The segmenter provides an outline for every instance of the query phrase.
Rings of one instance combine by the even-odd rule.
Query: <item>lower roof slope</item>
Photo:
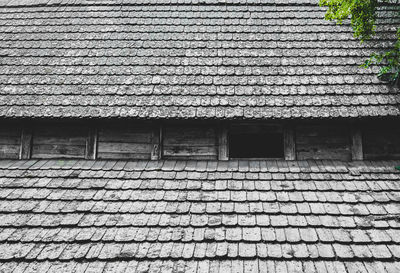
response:
[[[353,37],[349,24],[339,26],[324,20],[324,9],[317,6],[317,1],[305,0],[277,1],[196,1],[192,0],[166,2],[161,0],[125,1],[53,1],[1,0],[0,8],[0,117],[98,117],[233,119],[368,117],[400,116],[398,89],[376,79],[376,69],[363,69],[358,66],[371,54],[390,46],[398,23],[393,6],[384,8],[389,15],[379,19],[379,30],[384,30],[383,34],[371,43],[362,45]]]
[[[0,272],[102,272],[170,272],[265,272],[305,272],[400,272],[400,244],[400,172],[394,169],[400,162],[376,162],[344,163],[329,161],[284,162],[280,161],[232,161],[228,162],[198,161],[137,161],[133,162],[113,161],[0,161]]]

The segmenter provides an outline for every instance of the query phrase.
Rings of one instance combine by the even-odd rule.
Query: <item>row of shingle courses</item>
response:
[[[174,106],[152,107],[145,107],[121,106],[117,107],[81,106],[6,106],[0,107],[0,115],[9,118],[45,118],[49,117],[54,118],[122,118],[155,119],[191,119],[246,120],[285,119],[320,118],[337,118],[341,117],[345,118],[386,117],[398,117],[400,113],[399,107],[395,105],[382,105],[377,106],[341,106],[337,107],[331,106],[278,107],[178,107]]]
[[[162,247],[162,243],[179,247],[194,247],[199,243],[203,247],[216,247],[235,248],[241,244],[246,248],[253,248],[258,252],[248,256],[238,255],[242,258],[260,257],[281,258],[289,259],[293,258],[314,259],[319,258],[328,260],[336,258],[347,259],[356,258],[360,260],[370,258],[382,260],[399,259],[398,239],[399,231],[398,227],[387,227],[383,229],[361,226],[353,228],[339,226],[331,227],[314,227],[310,225],[306,227],[299,227],[295,225],[287,227],[277,227],[261,226],[254,224],[245,226],[241,224],[231,225],[193,225],[183,217],[175,216],[170,218],[168,226],[164,221],[169,219],[155,215],[140,216],[134,215],[130,216],[114,214],[86,215],[76,213],[63,216],[47,215],[33,216],[21,214],[17,217],[10,215],[2,217],[4,222],[0,235],[2,246],[13,246],[20,249],[27,245],[31,247],[40,244],[41,249],[50,243],[52,247],[65,247],[70,244],[74,244],[75,249],[83,245],[90,248],[92,244],[111,244],[123,247],[125,243],[134,246],[144,245]],[[0,254],[0,260],[11,260],[10,252]],[[216,256],[236,257],[225,252]],[[180,256],[182,258],[204,258],[206,257],[196,256]],[[124,258],[144,258],[133,252],[131,257]],[[288,253],[292,245],[298,253]],[[161,255],[148,258],[169,258]],[[180,255],[172,255],[170,258],[179,258]],[[17,222],[12,225],[8,224],[13,220]],[[348,254],[338,254],[344,250]],[[215,251],[213,257],[211,253],[209,258],[215,257]],[[70,257],[71,260],[79,257]],[[209,219],[215,221],[216,217]],[[26,259],[30,257],[19,257]]]
[[[399,245],[363,245],[359,248],[356,244],[351,246],[337,244],[327,245],[283,244],[282,246],[273,244],[258,243],[196,243],[97,243],[79,244],[47,243],[3,244],[0,254],[1,261],[10,261],[14,260],[25,261],[34,260],[38,261],[51,260],[71,261],[72,260],[100,261],[149,260],[182,259],[190,260],[205,259],[260,259],[283,260],[336,260],[343,261],[347,260],[362,261],[374,260],[377,261],[390,261],[395,262],[397,258],[393,258],[391,251],[395,252]]]
[[[390,245],[399,244],[399,229],[395,227],[377,228],[364,226],[355,228],[338,226],[334,227],[315,227],[311,226],[301,227],[294,225],[287,227],[276,227],[260,226],[255,224],[246,226],[242,224],[217,226],[184,225],[185,221],[180,223],[179,219],[184,217],[175,216],[170,222],[176,225],[168,225],[164,222],[165,218],[160,221],[158,215],[153,215],[147,218],[125,215],[91,215],[96,221],[90,220],[90,216],[81,216],[84,214],[72,214],[63,217],[62,224],[57,222],[57,217],[50,215],[42,215],[43,220],[38,220],[37,216],[31,217],[31,223],[36,222],[36,225],[17,225],[23,220],[18,220],[17,224],[11,225],[7,221],[3,224],[0,234],[0,242],[12,244],[19,243],[75,243],[79,244],[101,242],[111,243],[115,242],[119,244],[128,243],[141,243],[145,242],[152,243],[166,243],[170,242],[183,243],[192,243],[211,242],[236,244],[240,242],[247,243],[268,243],[272,245],[295,244],[309,245],[318,244],[325,246],[330,244],[364,246],[362,245],[376,245],[385,250],[384,245]],[[393,255],[398,258],[399,250],[394,249]],[[128,222],[138,220],[138,224]],[[9,218],[15,218],[12,214]],[[119,220],[121,217],[124,221]]]
[[[233,107],[240,106],[269,107],[273,106],[277,107],[300,106],[346,106],[375,105],[398,105],[400,102],[400,95],[364,95],[359,95],[347,96],[343,95],[337,96],[290,96],[286,97],[282,96],[273,96],[269,97],[263,96],[253,96],[249,97],[243,96],[231,96],[227,97],[209,96],[196,97],[192,96],[164,96],[160,98],[159,96],[114,96],[110,95],[106,96],[91,96],[85,95],[81,96],[77,95],[72,97],[59,95],[46,97],[29,95],[11,96],[5,95],[0,98],[0,106],[67,106],[71,105],[80,106],[141,106],[175,106],[179,107],[184,106],[224,106]]]
[[[213,95],[222,97],[239,96],[248,97],[252,95],[256,98],[260,96],[278,97],[297,96],[307,96],[312,95],[316,96],[329,95],[331,96],[338,95],[348,96],[353,95],[359,95],[396,94],[397,90],[386,85],[378,85],[362,84],[359,89],[355,90],[353,85],[339,85],[335,86],[331,85],[319,86],[315,85],[305,86],[214,86],[181,85],[179,86],[167,85],[150,85],[146,86],[134,85],[121,85],[117,86],[105,85],[87,85],[83,86],[75,85],[66,85],[61,89],[57,89],[57,85],[43,85],[39,86],[35,85],[1,85],[0,94],[9,96],[13,95],[17,96],[22,95],[45,95],[52,96],[72,95],[76,96],[81,95],[96,95],[100,96],[113,94],[117,97],[122,96],[145,96],[191,96],[196,97],[201,100],[201,98]]]
[[[212,19],[209,23],[214,22],[222,22],[217,19],[254,19],[253,23],[260,22],[256,19],[277,19],[282,18],[293,19],[320,19],[319,15],[323,15],[323,9],[317,6],[299,7],[293,7],[261,6],[254,7],[248,6],[191,6],[168,5],[164,6],[121,6],[110,6],[104,7],[100,6],[84,7],[75,7],[71,6],[52,8],[39,8],[13,9],[1,8],[0,11],[6,17],[1,19],[60,19],[66,18],[85,19],[112,18],[122,22],[126,18],[132,19],[136,18],[141,19],[168,19],[167,12],[172,13],[170,19],[179,18],[183,19],[204,18]],[[384,11],[389,12],[395,9],[388,8]],[[271,13],[269,17],[265,15],[266,12]],[[253,13],[255,18],[250,18]],[[218,17],[219,13],[223,17]],[[383,17],[378,19],[383,21]]]
[[[272,228],[282,231],[286,228],[309,228],[322,230],[326,228],[333,230],[342,228],[349,229],[359,228],[372,229],[398,229],[398,203],[398,199],[389,203],[362,204],[352,205],[351,203],[341,204],[322,202],[317,203],[271,202],[251,202],[247,205],[240,206],[237,202],[221,202],[209,201],[202,205],[198,202],[186,201],[173,202],[163,201],[155,201],[151,200],[138,202],[126,201],[116,201],[72,200],[55,201],[51,200],[11,201],[1,201],[3,227],[29,228],[68,227],[72,224],[76,224],[80,227],[87,227],[96,222],[96,226],[159,227],[175,227],[180,224],[185,227],[189,226],[195,228],[215,228],[223,226],[233,228],[257,227],[258,231],[263,230],[268,231]],[[338,237],[341,233],[335,230],[336,234],[334,240],[331,232],[325,237],[320,238],[321,242],[351,242],[347,237]],[[375,232],[387,241],[398,241],[393,237],[394,231],[390,230],[392,236],[387,235],[386,232]],[[276,241],[275,236],[268,241]],[[11,208],[17,205],[21,207]],[[314,242],[307,239],[306,242]],[[181,198],[186,196],[182,193]],[[24,213],[21,218],[20,212]],[[153,206],[160,206],[158,209]]]
[[[217,57],[218,64],[222,66],[236,65],[237,66],[263,66],[267,65],[274,66],[296,65],[289,62],[295,58],[299,61],[298,65],[351,65],[359,63],[364,56],[360,56],[354,49],[358,49],[365,54],[370,53],[362,49],[372,48],[376,50],[390,46],[391,41],[373,42],[361,46],[357,41],[349,41],[344,44],[339,41],[295,41],[293,40],[289,43],[285,41],[272,42],[251,40],[245,41],[210,40],[206,41],[194,40],[190,41],[186,40],[170,40],[166,45],[164,41],[156,40],[148,41],[134,40],[97,40],[96,43],[89,43],[89,41],[84,39],[76,40],[71,44],[71,40],[63,40],[59,39],[56,43],[55,40],[25,40],[23,45],[17,40],[8,40],[3,42],[0,46],[2,53],[6,59],[2,59],[4,65],[18,65],[12,57],[17,56],[17,53],[2,50],[13,48],[14,49],[38,49],[34,55],[32,51],[25,52],[19,51],[18,56],[26,62],[31,59],[32,63],[26,63],[26,65],[40,65],[36,63],[39,59],[32,59],[35,57],[45,57],[45,51],[39,49],[51,49],[55,50],[53,57],[59,57],[60,51],[55,51],[62,49],[69,53],[62,60],[72,59],[83,55],[88,58],[79,64],[85,66],[90,65],[90,61],[93,62],[95,58],[99,58],[99,65],[105,65],[101,56],[94,55],[95,51],[92,49],[109,49],[114,51],[125,48],[138,49],[160,48],[171,49],[197,49],[201,48],[218,49],[278,49],[332,49],[332,55],[323,57],[319,57],[315,60],[301,54],[294,55],[294,53],[289,51],[279,54],[285,59],[280,60],[270,57],[274,62],[269,63],[267,59],[260,63],[254,63],[254,57],[243,57],[240,62],[231,59],[226,61],[221,59],[221,56]],[[213,66],[213,63],[207,63],[216,57],[201,57],[193,58],[177,56],[175,58],[167,57],[159,65],[195,65]],[[121,61],[119,62],[111,62],[107,65],[126,65],[135,64],[145,66],[151,64],[151,61],[142,60],[138,57],[132,56],[133,60],[122,60],[115,56],[114,61]],[[335,56],[340,52],[335,49],[353,49],[350,51],[339,51],[342,53],[347,54],[353,58]],[[56,65],[56,63],[47,62],[41,61],[48,65]],[[289,54],[294,56],[284,56]],[[87,49],[90,51],[83,51]],[[333,58],[333,56],[340,59]]]
[[[117,27],[103,27],[104,31],[98,31],[99,26],[86,26],[76,27],[69,29],[64,26],[62,27],[56,25],[34,30],[28,27],[24,27],[24,31],[16,32],[12,26],[6,28],[9,29],[3,35],[3,40],[60,40],[64,35],[68,39],[74,38],[78,41],[84,35],[95,40],[103,36],[107,35],[109,40],[146,40],[150,39],[157,40],[194,40],[201,34],[204,40],[216,40],[216,38],[223,40],[264,40],[277,41],[281,40],[286,41],[345,41],[355,41],[347,29],[341,33],[329,33],[330,29],[341,32],[335,28],[328,27],[326,28],[320,27],[314,31],[306,30],[306,28],[297,27],[291,28],[293,31],[285,31],[285,28],[260,26],[225,26],[221,27],[195,26],[142,26],[144,27],[132,26],[127,27],[121,26],[118,31]],[[381,39],[385,41],[393,38],[395,31],[388,31],[382,34]],[[183,34],[185,37],[173,37],[178,33]],[[257,37],[253,36],[258,33]],[[58,35],[54,37],[51,35]]]
[[[296,33],[274,32],[268,33],[246,32],[240,33],[238,29],[231,32],[198,32],[194,31],[190,32],[178,31],[173,30],[164,32],[157,31],[158,26],[153,26],[146,32],[139,32],[137,27],[125,32],[116,32],[111,30],[103,33],[99,31],[93,32],[85,32],[84,28],[77,28],[71,31],[56,32],[56,31],[49,32],[3,33],[3,40],[19,41],[34,40],[70,41],[87,39],[95,43],[96,40],[128,40],[132,41],[139,40],[145,41],[149,40],[156,41],[169,41],[173,40],[192,41],[200,40],[205,41],[213,41],[215,40],[230,41],[234,40],[239,41],[268,41],[272,42],[285,41],[289,42],[304,41],[311,41],[315,42],[324,41],[330,41],[334,42],[341,41],[345,42],[350,41],[356,41],[351,36],[350,32],[341,33],[312,32]],[[382,41],[391,40],[395,32],[382,33]],[[269,56],[264,53],[259,56]],[[177,34],[183,35],[178,38]],[[343,53],[347,55],[345,50]],[[57,29],[57,26],[52,27]]]
[[[75,26],[86,25],[90,26],[95,25],[106,27],[107,26],[125,26],[134,24],[146,26],[153,25],[161,26],[162,25],[177,25],[192,26],[197,23],[192,13],[186,12],[186,17],[177,16],[168,18],[166,17],[152,17],[148,16],[138,17],[144,14],[135,15],[131,12],[126,12],[126,17],[116,17],[111,15],[99,18],[95,16],[89,16],[83,12],[71,14],[71,19],[64,13],[50,13],[45,19],[42,13],[36,14],[36,17],[30,13],[26,14],[24,18],[15,14],[13,18],[10,13],[2,13],[0,9],[0,13],[6,17],[0,19],[2,29],[9,30],[8,26],[13,26],[21,28],[27,25],[27,20],[30,26],[42,26],[45,21],[47,27],[54,26],[74,27]],[[259,27],[267,25],[274,27],[280,26],[284,28],[291,26],[313,26],[325,28],[333,24],[328,21],[321,21],[320,18],[310,18],[307,20],[300,18],[286,18],[284,25],[282,25],[282,19],[278,18],[239,18],[240,13],[238,11],[236,17],[233,12],[230,16],[226,18],[207,18],[200,17],[201,22],[201,26],[246,26],[253,25]],[[399,20],[395,18],[378,19],[383,24],[391,24],[395,23]],[[347,28],[341,31],[348,31]],[[295,27],[292,31],[296,30]]]
[[[294,5],[289,6],[271,5],[254,6],[248,5],[241,6],[239,5],[197,5],[166,5],[148,6],[144,5],[132,6],[127,5],[119,6],[114,6],[110,5],[104,6],[99,5],[83,7],[79,6],[67,6],[31,8],[1,8],[0,13],[5,15],[0,20],[11,19],[36,19],[40,18],[57,19],[72,17],[72,23],[81,18],[88,19],[104,18],[102,19],[112,18],[124,22],[127,18],[132,19],[136,18],[158,20],[178,18],[207,18],[212,20],[207,23],[217,22],[221,22],[221,18],[227,20],[240,18],[245,19],[251,19],[252,24],[259,22],[259,18],[270,20],[277,19],[310,19],[311,22],[302,21],[303,24],[310,24],[314,19],[319,19],[321,25],[332,24],[321,20],[320,15],[324,14],[325,9],[320,7],[314,3],[314,5],[303,6],[299,7]],[[397,20],[396,11],[396,7],[384,6],[379,8],[378,13],[378,22],[382,22]],[[172,15],[168,18],[168,12]],[[223,15],[219,18],[217,15]],[[106,19],[103,23],[107,23]],[[220,14],[219,12],[225,12]]]
[[[59,88],[62,88],[64,84],[69,85],[130,85],[134,84],[141,85],[166,85],[170,84],[175,85],[190,85],[207,86],[211,85],[218,86],[229,86],[233,85],[246,86],[282,86],[333,85],[340,85],[353,84],[356,89],[357,85],[370,84],[379,84],[383,83],[373,74],[359,75],[323,75],[263,76],[252,75],[248,76],[213,76],[191,75],[128,75],[124,76],[112,75],[55,75],[32,74],[28,75],[23,75],[16,77],[16,75],[0,75],[0,79],[4,84],[15,85],[31,85],[35,84],[44,85],[55,85]]]
[[[9,66],[5,65],[0,67],[0,75],[19,75],[23,76],[28,75],[60,75],[91,76],[95,75],[99,76],[112,75],[120,76],[135,75],[159,75],[160,77],[169,75],[188,76],[201,75],[206,76],[210,75],[217,76],[241,76],[246,75],[269,76],[292,76],[296,75],[300,76],[319,75],[348,75],[348,78],[345,78],[346,83],[350,83],[354,82],[353,75],[360,74],[369,74],[375,70],[360,70],[353,66],[341,65],[329,67],[327,66],[319,66],[320,70],[316,72],[316,68],[311,68],[299,65],[294,67],[280,66],[271,66],[267,67],[261,66],[234,67],[216,66],[196,66],[186,65],[162,66],[157,69],[153,66],[149,65],[136,66],[132,67],[123,67],[125,70],[120,70],[118,66],[109,65],[97,67],[89,66],[47,66],[49,65],[41,66],[32,65],[20,66]],[[217,82],[218,78],[213,80]]]
[[[288,34],[289,33],[297,34],[326,33],[333,31],[343,32],[349,34],[350,30],[347,28],[339,28],[336,26],[331,25],[314,27],[316,28],[310,30],[310,26],[285,26],[255,25],[251,24],[247,25],[230,26],[225,23],[222,25],[194,25],[195,21],[199,23],[203,21],[198,19],[192,21],[190,25],[185,24],[163,25],[154,24],[150,25],[143,25],[139,28],[133,21],[128,25],[114,25],[82,24],[81,27],[66,25],[62,25],[62,26],[50,24],[34,28],[31,26],[20,26],[16,25],[10,26],[5,26],[0,28],[1,32],[7,37],[8,34],[19,34],[32,33],[39,34],[44,33],[48,34],[59,33],[93,33],[95,34],[116,32],[121,33],[199,33],[216,33],[220,32],[227,33],[242,33],[246,34],[251,33],[265,34],[280,33]],[[327,37],[333,37],[335,36],[327,34]],[[99,26],[101,26],[102,30],[99,30]],[[45,24],[49,21],[45,20]]]
[[[16,52],[6,48],[1,50],[1,54],[6,58],[3,65],[19,65],[34,66],[43,65],[54,66],[58,64],[53,61],[58,60],[63,63],[57,65],[82,66],[83,71],[86,66],[93,66],[96,64],[100,66],[121,66],[120,69],[127,68],[123,66],[134,65],[138,65],[139,67],[131,70],[140,69],[144,69],[158,60],[160,65],[171,66],[182,66],[188,69],[191,67],[201,66],[212,71],[218,65],[220,70],[226,69],[226,75],[230,75],[235,73],[229,73],[229,69],[243,70],[243,66],[247,66],[251,69],[258,68],[270,69],[276,67],[283,67],[278,69],[285,69],[289,66],[304,66],[312,65],[318,67],[332,65],[333,67],[324,69],[335,69],[335,66],[343,66],[360,64],[358,62],[372,52],[371,50],[340,49],[332,48],[328,51],[322,52],[318,52],[314,49],[305,50],[307,48],[297,47],[295,42],[292,48],[288,49],[286,53],[279,52],[276,48],[267,53],[268,45],[262,45],[263,49],[259,49],[245,48],[238,43],[230,48],[221,48],[199,49],[207,46],[208,42],[201,41],[198,49],[192,42],[193,48],[175,48],[172,46],[162,49],[158,48],[152,56],[149,51],[152,47],[141,46],[138,50],[132,48],[130,52],[126,49],[108,47],[110,52],[106,53],[103,51],[107,48],[96,49],[88,48],[75,48],[70,42],[65,46],[69,48],[41,49],[29,49],[15,48]],[[325,43],[320,44],[317,42],[315,46],[321,48],[325,46],[330,47]],[[264,60],[260,59],[260,64],[255,61],[261,57],[267,57],[272,59]],[[209,52],[211,56],[203,55],[201,49],[205,52]],[[239,56],[239,49],[243,50],[243,54]],[[80,57],[85,57],[85,60],[76,60]],[[123,60],[122,57],[129,57],[129,60]],[[196,53],[195,50],[199,50],[201,54]],[[148,60],[143,60],[145,57],[151,58]],[[160,57],[161,52],[166,54]],[[293,62],[298,59],[297,65]],[[295,49],[300,50],[297,52],[292,51]],[[11,43],[6,43],[12,48]],[[107,57],[113,58],[106,61]],[[250,70],[246,75],[251,75]],[[136,42],[131,40],[130,44]],[[42,59],[48,57],[53,59]],[[309,59],[315,57],[314,61]],[[340,60],[333,60],[337,57]],[[321,74],[314,70],[314,73]],[[100,46],[102,41],[98,41]],[[251,54],[251,50],[256,51]],[[62,57],[62,53],[67,54]],[[16,59],[16,57],[21,58],[21,60]],[[278,57],[283,58],[278,61]],[[93,43],[91,46],[96,47]],[[362,69],[359,73],[363,73]],[[215,75],[218,74],[216,70]],[[273,75],[277,73],[270,73]]]
[[[43,65],[49,69],[48,74],[62,74],[56,70],[60,66],[66,70],[63,74],[73,74],[77,71],[82,70],[79,74],[90,74],[129,75],[142,74],[146,72],[154,74],[154,65],[159,63],[161,70],[158,74],[219,75],[225,76],[240,75],[285,75],[362,74],[371,73],[372,69],[359,70],[354,67],[359,64],[374,50],[366,49],[349,49],[333,48],[318,52],[317,49],[302,48],[302,43],[294,43],[283,53],[276,48],[267,50],[270,46],[261,41],[263,49],[253,48],[241,45],[241,41],[235,44],[227,42],[226,46],[232,48],[216,48],[202,49],[202,47],[208,47],[211,42],[199,42],[199,49],[193,42],[180,48],[183,44],[179,41],[169,42],[164,49],[158,48],[151,54],[152,46],[141,45],[136,49],[113,48],[109,46],[104,48],[80,48],[77,44],[73,45],[64,41],[59,42],[61,48],[33,49],[13,48],[16,41],[11,43],[5,42],[10,48],[1,49],[2,58],[2,74],[6,74],[9,68],[21,70],[20,65],[29,74],[30,69],[37,69],[37,74],[42,74],[41,70]],[[319,48],[329,47],[325,42],[317,42],[314,47]],[[314,43],[308,43],[306,47],[310,46]],[[104,42],[99,41],[98,47]],[[135,40],[128,43],[135,44]],[[93,43],[90,47],[97,47]],[[109,52],[105,52],[106,48]]]
[[[372,180],[352,182],[312,182],[308,181],[282,182],[278,181],[269,183],[265,181],[259,182],[246,181],[244,185],[240,182],[217,180],[213,183],[207,182],[173,182],[168,180],[160,182],[161,179],[147,180],[138,179],[130,184],[130,180],[112,179],[104,186],[95,184],[97,180],[77,179],[65,179],[41,177],[38,182],[29,187],[14,186],[27,181],[26,179],[18,180],[11,178],[7,179],[9,183],[2,186],[1,202],[0,211],[4,213],[16,213],[20,210],[35,213],[71,213],[69,203],[84,203],[79,211],[86,212],[101,213],[103,208],[106,212],[115,213],[132,213],[183,214],[187,213],[196,214],[229,214],[233,213],[244,215],[248,213],[268,215],[274,218],[278,213],[290,216],[303,215],[301,216],[316,215],[343,216],[355,226],[353,217],[394,215],[398,213],[399,187],[394,180],[376,182]],[[273,221],[271,225],[276,226],[286,226],[288,221],[280,222]],[[79,184],[78,188],[69,188],[64,185],[70,183]],[[327,217],[327,225],[332,225],[332,217]],[[81,188],[80,183],[86,186],[90,185],[94,188]],[[158,202],[160,206],[154,209],[153,205]],[[48,202],[55,202],[51,207]]]
[[[106,262],[102,261],[90,262],[56,262],[48,261],[27,263],[25,262],[14,262],[4,263],[0,265],[0,270],[7,272],[41,272],[45,273],[72,272],[80,273],[87,272],[122,273],[136,272],[140,273],[149,272],[181,273],[185,272],[192,273],[205,273],[209,272],[214,273],[229,273],[234,272],[239,273],[246,272],[250,273],[263,272],[280,272],[284,273],[299,272],[315,273],[330,272],[338,272],[349,273],[360,272],[364,273],[373,272],[378,272],[397,273],[400,269],[400,263],[374,262],[354,262],[324,261],[308,261],[304,262],[298,261],[293,261],[253,260],[217,260],[187,261],[183,260],[145,261],[120,261]]]
[[[327,40],[337,40],[340,34],[330,35],[329,33],[332,31],[342,32],[348,35],[347,40],[355,40],[350,38],[350,29],[346,27],[339,27],[331,25],[322,25],[316,26],[312,29],[308,26],[300,26],[258,25],[254,24],[238,25],[227,25],[228,21],[220,25],[201,25],[202,20],[208,20],[205,18],[201,19],[196,19],[192,20],[191,24],[180,24],[168,25],[150,24],[152,25],[139,24],[133,20],[129,25],[113,25],[91,24],[89,20],[88,24],[76,25],[56,25],[48,20],[44,21],[44,25],[40,27],[32,28],[32,26],[19,26],[17,25],[0,27],[6,38],[10,34],[39,34],[44,33],[49,34],[58,33],[62,34],[67,33],[89,33],[100,34],[116,32],[124,34],[127,33],[215,33],[239,33],[243,34],[256,33],[263,35],[278,33],[283,33],[287,34],[291,33],[295,34],[309,35],[317,33],[326,33]],[[386,36],[378,36],[384,39],[391,39],[390,34],[395,33],[396,29],[395,25],[385,25]],[[98,27],[102,27],[100,32]],[[197,20],[198,24],[194,24]]]

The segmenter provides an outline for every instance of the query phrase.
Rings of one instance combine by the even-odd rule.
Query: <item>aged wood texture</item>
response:
[[[400,130],[399,125],[393,124],[392,125],[382,126],[366,126],[363,130],[363,141],[364,159],[400,159]]]
[[[150,159],[153,148],[153,128],[150,126],[137,125],[133,123],[125,126],[115,126],[99,128],[98,133],[98,144],[97,157],[101,159]]]
[[[21,132],[20,128],[12,126],[3,126],[0,130],[0,159],[18,159],[20,153],[21,139]]]
[[[85,158],[93,160],[96,159],[97,155],[97,143],[98,137],[97,132],[97,128],[90,128],[88,134],[86,141],[86,145]]]
[[[296,151],[295,136],[295,132],[292,126],[285,126],[284,131],[284,154],[285,160],[295,160],[296,158]]]
[[[152,130],[152,135],[151,144],[152,142],[151,160],[157,160],[161,159],[161,151],[162,147],[161,146],[162,132],[162,128],[159,124],[158,126],[154,126],[154,127]]]
[[[32,158],[85,158],[86,140],[88,132],[88,127],[67,125],[56,125],[50,124],[41,126],[35,127],[33,131],[32,150]]]
[[[27,127],[22,130],[21,137],[21,142],[19,154],[19,159],[29,159],[31,158],[32,148],[32,137],[33,137],[31,128]]]
[[[217,134],[215,128],[210,126],[181,125],[177,126],[173,125],[166,125],[163,130],[164,134],[163,139],[163,158],[186,159],[195,159],[199,160],[204,159],[216,160],[218,156]]]
[[[221,124],[219,128],[219,132],[218,151],[218,159],[221,160],[225,160],[223,161],[229,160],[229,152],[228,133],[228,129],[227,125],[223,124]]]
[[[348,127],[334,124],[330,125],[319,124],[317,125],[306,125],[297,125],[296,132],[296,155],[298,160],[313,159],[326,159],[343,160],[347,161],[351,160],[351,148],[350,133]]]
[[[357,126],[356,125],[352,128],[351,132],[352,144],[352,150],[351,148],[352,154],[352,160],[363,160],[363,150],[362,137],[362,133],[361,129]]]

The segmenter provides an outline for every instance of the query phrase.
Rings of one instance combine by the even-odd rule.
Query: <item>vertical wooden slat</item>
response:
[[[218,159],[221,160],[225,160],[223,161],[229,160],[229,152],[228,133],[228,127],[226,124],[222,124],[219,128],[219,132],[218,151]]]
[[[352,160],[363,160],[363,156],[362,137],[362,132],[360,128],[356,127],[354,128],[353,128],[351,133],[352,143],[352,150],[351,148],[352,154]]]
[[[88,134],[87,141],[86,139],[86,144],[85,159],[95,160],[97,157],[97,146],[98,136],[98,132],[97,128],[90,128]]]
[[[151,160],[157,160],[161,159],[161,149],[162,131],[162,127],[159,125],[155,125],[152,131],[152,143]]]
[[[295,138],[295,134],[294,130],[292,126],[286,126],[284,129],[284,154],[285,160],[295,160],[296,158],[296,151]]]
[[[31,158],[32,144],[32,140],[33,134],[31,129],[29,128],[25,128],[22,130],[21,139],[21,143],[20,150],[19,159],[29,159]]]

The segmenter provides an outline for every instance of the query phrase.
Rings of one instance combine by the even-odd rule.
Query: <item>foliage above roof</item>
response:
[[[0,117],[98,117],[234,119],[368,117],[400,116],[398,88],[388,86],[377,78],[375,68],[365,69],[358,67],[371,53],[389,47],[395,35],[395,21],[382,18],[378,20],[378,27],[384,30],[383,34],[367,45],[362,45],[353,37],[349,23],[339,26],[324,20],[325,10],[315,1],[308,0],[272,1],[188,1],[117,1],[75,1],[71,4],[65,4],[61,1],[36,1],[0,0],[0,85]]]

